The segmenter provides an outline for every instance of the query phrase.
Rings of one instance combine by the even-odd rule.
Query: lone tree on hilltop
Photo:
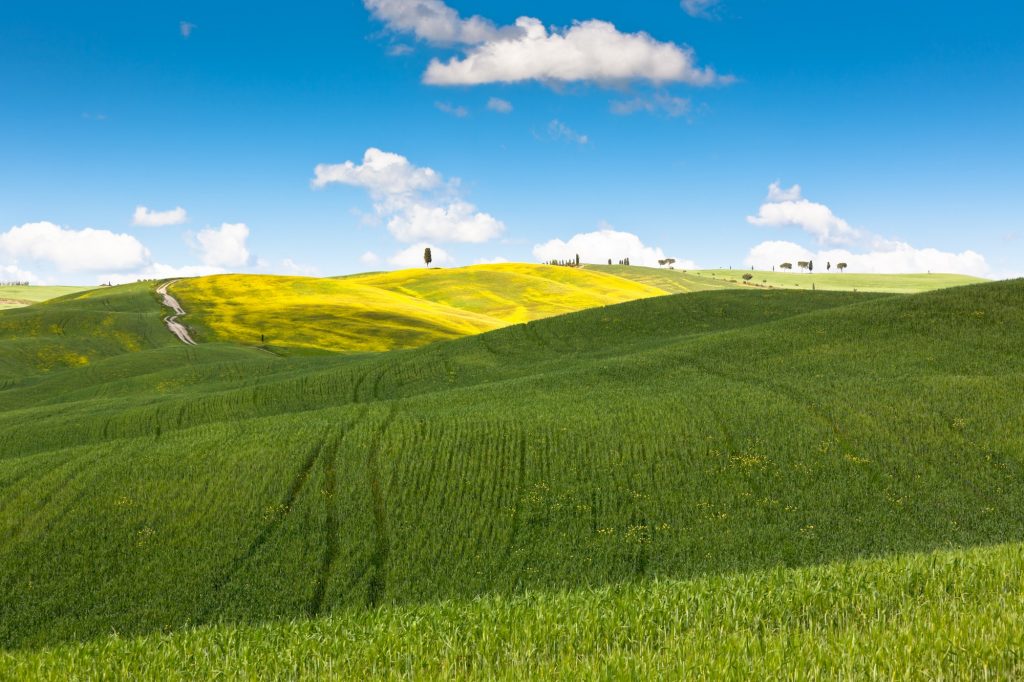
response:
[[[810,272],[813,272],[814,267],[813,265],[813,261],[809,261],[807,267]]]
[[[789,262],[785,262],[778,266],[782,269],[787,270],[792,270],[793,266],[793,264]]]
[[[799,261],[797,264],[798,268],[802,270],[806,270],[808,267],[808,262],[806,261]]]
[[[432,253],[430,247],[425,247],[423,258],[427,268],[429,268],[432,262]]]
[[[836,268],[841,272],[842,272],[848,267],[847,263],[843,262],[839,262],[841,263],[837,263]]]
[[[612,265],[612,260],[610,257],[608,260],[608,265]]]
[[[827,263],[827,270],[830,271],[832,266],[830,261],[828,262]]]

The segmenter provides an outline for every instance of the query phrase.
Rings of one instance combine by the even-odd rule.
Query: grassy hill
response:
[[[661,670],[835,670],[836,653],[856,649],[850,670],[928,671],[1009,670],[1020,662],[1018,619],[996,625],[1002,608],[1018,608],[1022,598],[1020,543],[1024,538],[1024,363],[1018,351],[1024,282],[1014,280],[905,296],[744,288],[651,298],[544,319],[418,349],[365,356],[280,357],[228,344],[166,345],[153,335],[162,313],[150,291],[138,285],[0,314],[5,343],[17,344],[61,318],[94,320],[52,338],[82,355],[104,334],[101,311],[118,308],[111,329],[136,330],[137,350],[108,338],[85,365],[41,370],[29,353],[8,361],[17,378],[0,390],[0,591],[0,649],[0,665],[14,670],[102,670],[119,662],[154,678],[202,655],[252,668],[261,661],[328,676],[336,671],[419,672],[423,677],[533,668],[539,675],[562,676],[575,665],[595,671],[607,650],[622,672]],[[437,295],[399,282],[413,296]],[[351,657],[337,660],[339,638]],[[430,652],[411,660],[396,651]]]
[[[174,680],[212,679],[364,679],[368,676],[440,679],[802,679],[818,676],[837,679],[1015,679],[1021,675],[1024,634],[1024,544],[904,556],[806,568],[723,575],[684,581],[666,580],[556,593],[541,593],[345,612],[318,619],[299,619],[255,625],[219,625],[136,638],[113,637],[37,651],[0,654],[0,665],[12,678]]]
[[[665,294],[661,289],[607,275],[566,268],[520,264],[479,265],[455,270],[421,269],[329,279],[243,275],[230,275],[184,280],[173,285],[172,290],[189,312],[188,325],[198,328],[200,338],[283,348],[361,352],[410,348],[437,341],[480,333],[513,324],[584,309]]]
[[[88,290],[92,287],[58,286],[0,286],[0,310],[22,307],[43,301]]]
[[[752,274],[751,284],[779,288],[813,289],[827,291],[854,291],[911,294],[984,282],[988,280],[965,275],[943,274],[898,274],[894,275],[827,272],[816,271],[812,273],[714,269],[689,271],[688,275],[702,279],[709,278],[716,282],[740,283],[744,274]]]

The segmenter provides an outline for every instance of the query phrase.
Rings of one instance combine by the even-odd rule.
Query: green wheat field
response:
[[[742,271],[683,272],[622,266],[575,268],[517,265],[290,282],[281,296],[251,297],[251,291],[281,283],[204,278],[171,284],[199,345],[183,345],[167,329],[154,282],[86,290],[0,313],[0,679],[893,679],[1021,679],[1024,663],[1024,280],[979,282],[943,276],[757,275],[745,283]]]

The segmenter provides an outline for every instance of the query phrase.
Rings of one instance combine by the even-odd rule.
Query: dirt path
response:
[[[185,344],[190,345],[197,345],[190,335],[186,327],[178,321],[178,317],[186,314],[184,310],[176,299],[167,292],[168,287],[179,280],[173,280],[163,284],[155,290],[162,296],[162,302],[164,306],[171,308],[175,314],[165,317],[164,321],[170,331]]]

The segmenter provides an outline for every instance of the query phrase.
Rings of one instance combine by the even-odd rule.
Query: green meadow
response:
[[[716,273],[594,268],[649,287],[689,291],[579,310],[402,350],[281,356],[211,335],[197,346],[183,346],[166,330],[153,283],[104,288],[0,314],[0,627],[0,678],[88,679],[305,678],[820,678],[1012,679],[1024,673],[1024,424],[1024,280],[984,283],[914,294],[741,286]]]
[[[727,282],[770,287],[835,291],[853,291],[910,294],[985,282],[980,278],[964,275],[942,274],[901,274],[897,275],[867,274],[832,271],[823,272],[817,265],[815,271],[766,271],[718,269],[693,271],[689,274],[702,278],[710,278],[716,282],[723,281]],[[746,274],[752,275],[750,280],[743,279]]]
[[[0,310],[22,307],[38,302],[44,301],[63,296],[88,290],[92,287],[57,286],[16,285],[18,286],[0,286]]]

